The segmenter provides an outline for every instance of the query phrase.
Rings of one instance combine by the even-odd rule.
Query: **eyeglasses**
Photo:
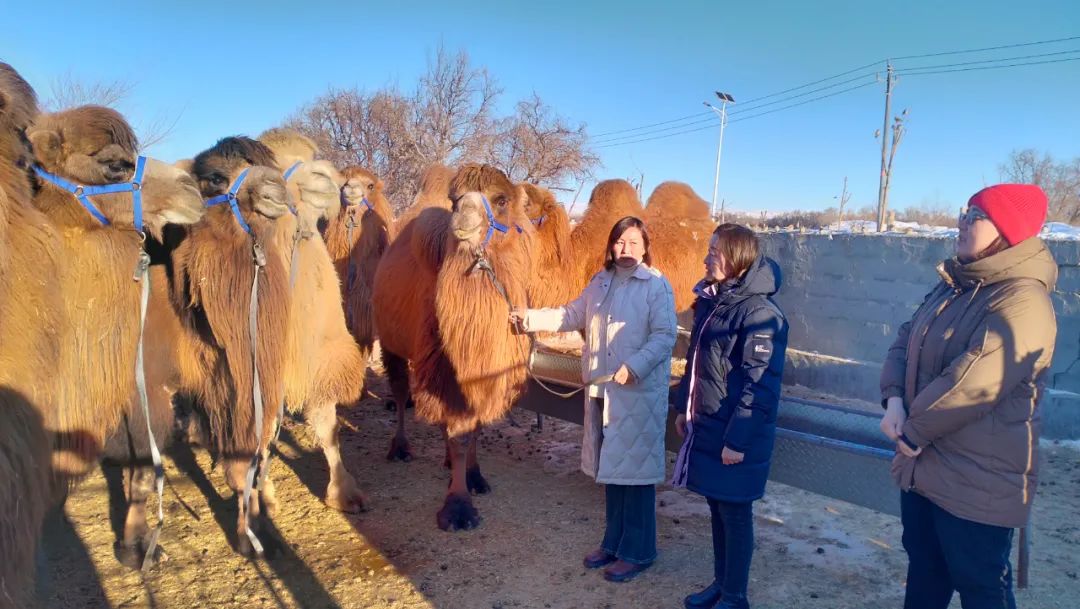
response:
[[[961,212],[958,218],[958,224],[962,226],[974,224],[977,220],[988,220],[989,218],[987,214],[980,208],[976,206],[970,206]]]

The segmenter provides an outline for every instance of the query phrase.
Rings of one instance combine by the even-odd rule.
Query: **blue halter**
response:
[[[484,240],[481,247],[483,247],[487,245],[496,230],[504,234],[508,232],[508,227],[497,220],[494,215],[491,207],[485,196],[481,195],[482,202],[483,202],[489,223],[489,226]],[[520,226],[517,231],[521,231]]]
[[[546,217],[546,215],[541,215],[541,216],[535,219],[531,220],[531,223],[538,227],[541,227]]]
[[[346,208],[352,205],[346,198],[343,190],[340,194],[340,201]],[[366,197],[362,197],[362,203],[366,206],[369,211],[374,211],[374,207],[368,200]]]
[[[237,194],[248,174],[251,167],[244,169],[237,178],[230,188],[228,192],[211,198],[205,201],[205,205],[209,207],[228,202],[233,214],[242,228],[251,236],[253,231],[243,218],[238,206],[237,199]]]
[[[288,182],[292,175],[303,163],[302,161],[297,161],[291,166],[283,173],[283,178],[285,182]],[[294,217],[298,217],[298,212],[297,208],[287,202],[286,205],[289,210],[294,216]]]
[[[135,172],[131,182],[88,186],[80,185],[69,181],[61,177],[50,173],[35,165],[34,170],[39,177],[74,195],[87,211],[104,226],[109,226],[110,222],[106,217],[93,203],[89,197],[98,195],[131,192],[133,199],[133,222],[135,229],[138,233],[143,233],[142,195],[141,186],[145,169],[146,157],[138,156],[136,161]]]

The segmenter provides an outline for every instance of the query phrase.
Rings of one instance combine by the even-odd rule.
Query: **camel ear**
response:
[[[381,179],[377,179],[375,187],[377,191],[383,191],[384,187],[384,183]]]
[[[28,138],[32,145],[34,154],[38,161],[47,166],[55,168],[61,152],[62,142],[60,135],[54,131],[46,129],[32,129],[28,134]]]

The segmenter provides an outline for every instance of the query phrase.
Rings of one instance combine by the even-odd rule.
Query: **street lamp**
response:
[[[704,105],[708,107],[720,117],[720,128],[714,182],[714,188],[711,209],[711,216],[715,218],[718,190],[718,184],[721,154],[724,130],[727,121],[726,106],[729,103],[735,104],[734,98],[729,94],[718,91],[714,93],[721,102],[721,106],[719,109],[708,102],[703,102]]]

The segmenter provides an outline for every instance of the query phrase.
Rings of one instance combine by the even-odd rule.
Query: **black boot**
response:
[[[712,609],[721,600],[722,594],[721,584],[717,581],[713,581],[708,587],[701,591],[685,597],[684,602],[685,609]]]

